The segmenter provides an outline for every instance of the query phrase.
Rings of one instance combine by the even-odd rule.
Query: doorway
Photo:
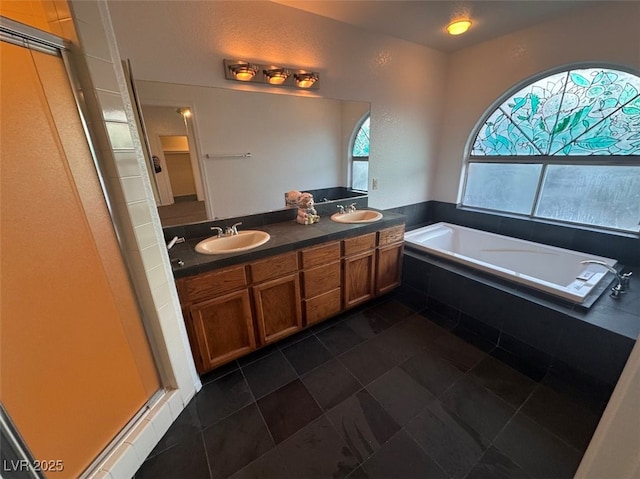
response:
[[[159,214],[163,225],[167,226],[175,224],[189,223],[203,221],[207,219],[204,201],[198,198],[188,138],[186,135],[161,135],[159,138],[167,171],[168,179],[173,197],[173,204],[158,207]]]
[[[154,165],[154,172],[159,192],[158,211],[163,227],[208,220],[205,203],[205,195],[197,150],[193,123],[194,119],[190,108],[182,106],[160,106],[143,104],[141,108],[147,136],[147,140]]]

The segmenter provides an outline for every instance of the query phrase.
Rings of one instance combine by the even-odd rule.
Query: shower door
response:
[[[48,462],[60,472],[45,474],[56,478],[79,477],[161,387],[136,301],[126,270],[61,56],[1,40],[0,45],[1,72],[0,253],[1,282],[0,365],[0,400],[34,459]]]

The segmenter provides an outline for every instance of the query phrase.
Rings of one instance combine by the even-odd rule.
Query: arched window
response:
[[[461,206],[472,208],[625,231],[639,231],[640,213],[640,76],[628,72],[601,67],[571,69],[548,75],[504,96],[498,107],[490,111],[474,132],[466,161],[465,180],[462,186]]]
[[[357,190],[364,191],[368,191],[368,167],[369,157],[370,137],[369,133],[370,129],[370,117],[368,114],[359,126],[357,134],[355,135],[351,152],[351,188]]]

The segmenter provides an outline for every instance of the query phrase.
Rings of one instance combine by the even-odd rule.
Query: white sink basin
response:
[[[383,214],[379,212],[371,210],[357,210],[353,212],[341,214],[342,213],[336,213],[331,216],[331,220],[336,222],[343,223],[369,223],[377,221],[383,218]]]
[[[264,244],[270,239],[270,235],[264,231],[256,230],[244,230],[233,236],[211,237],[203,240],[196,245],[195,249],[198,253],[211,255],[218,254],[226,254],[240,252],[250,250]]]

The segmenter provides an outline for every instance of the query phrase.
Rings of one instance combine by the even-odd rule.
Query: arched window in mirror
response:
[[[534,78],[506,93],[488,112],[472,133],[461,192],[461,206],[546,220],[592,226],[621,231],[638,231],[640,218],[640,77],[635,73],[600,66],[566,69]]]
[[[368,191],[368,170],[370,139],[370,117],[368,114],[359,125],[354,139],[351,151],[351,188],[355,190]]]

